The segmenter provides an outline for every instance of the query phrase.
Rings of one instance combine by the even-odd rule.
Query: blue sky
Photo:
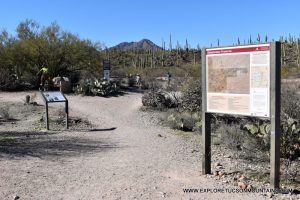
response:
[[[290,34],[294,36],[300,36],[300,17],[299,12],[300,4],[300,0],[196,0],[98,0],[28,0],[24,1],[20,0],[0,0],[1,4],[0,11],[0,29],[5,29],[14,35],[17,24],[26,19],[32,19],[43,25],[48,25],[52,22],[56,21],[64,30],[77,34],[82,38],[88,38],[95,42],[100,42],[109,47],[124,41],[137,41],[144,38],[147,38],[160,45],[163,38],[168,45],[170,33],[174,44],[178,40],[180,44],[184,45],[186,37],[190,43],[194,48],[198,43],[201,47],[205,46],[216,45],[219,38],[221,45],[230,45],[237,41],[238,36],[241,41],[247,40],[251,34],[252,38],[256,38],[258,32],[262,37],[267,34],[271,38],[277,39],[281,36],[287,36]]]

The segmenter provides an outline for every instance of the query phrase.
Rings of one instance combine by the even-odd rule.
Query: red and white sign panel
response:
[[[249,116],[270,117],[270,44],[260,44],[258,45],[254,45],[240,46],[221,48],[206,49],[206,66],[207,112],[245,115]]]

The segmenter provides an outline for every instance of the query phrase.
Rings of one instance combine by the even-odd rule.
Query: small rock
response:
[[[273,193],[269,192],[267,192],[266,195],[268,198],[272,198],[273,197]]]
[[[215,162],[215,167],[222,166],[222,164],[218,162],[216,164]]]
[[[74,119],[74,123],[76,123],[76,124],[81,122],[81,119]]]
[[[239,181],[243,181],[247,179],[243,174],[241,177],[240,175]]]
[[[229,155],[225,155],[224,158],[231,158],[231,156]]]
[[[253,188],[252,185],[249,184],[247,187],[247,189],[252,189]]]
[[[229,181],[228,180],[224,180],[223,183],[229,183]]]
[[[234,177],[233,180],[236,181],[239,179],[236,177]]]
[[[216,166],[217,169],[224,169],[224,167],[222,166]]]
[[[218,173],[220,172],[216,171],[212,174],[215,176],[218,176]]]
[[[159,137],[162,137],[162,135],[160,134],[156,135]]]
[[[247,188],[247,184],[243,182],[238,182],[238,187],[242,189],[246,189]]]
[[[20,197],[19,196],[15,196],[14,199],[15,200],[20,199]]]
[[[198,152],[200,151],[194,149],[190,152],[193,153]]]
[[[221,177],[225,175],[225,172],[221,172],[221,171],[217,174]]]

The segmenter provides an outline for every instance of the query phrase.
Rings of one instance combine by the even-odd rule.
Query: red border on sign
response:
[[[225,54],[236,53],[251,52],[268,51],[270,50],[270,46],[269,45],[267,46],[258,46],[248,47],[232,48],[213,49],[209,50],[209,49],[206,50],[206,54],[208,55],[217,54]]]

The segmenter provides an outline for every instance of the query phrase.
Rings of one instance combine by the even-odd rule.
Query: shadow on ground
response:
[[[82,138],[82,136],[71,136],[61,135],[60,133],[46,132],[21,132],[10,131],[6,132],[0,132],[0,157],[6,157],[13,158],[30,156],[45,159],[56,157],[67,157],[78,156],[84,154],[89,154],[91,153],[108,151],[114,148],[120,148],[114,144],[102,138],[101,139],[95,138],[92,139]]]
[[[111,127],[113,128],[106,128],[102,129],[96,128],[88,130],[92,132],[105,131],[112,131],[118,128],[114,127]]]
[[[104,98],[110,98],[124,96],[128,95],[132,93],[138,93],[143,94],[144,92],[143,90],[136,88],[127,88],[125,89],[121,89],[123,90],[117,93],[108,95],[109,96],[104,96]]]

